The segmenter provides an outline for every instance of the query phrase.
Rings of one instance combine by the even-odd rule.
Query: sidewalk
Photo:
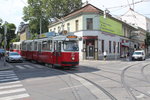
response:
[[[10,64],[6,62],[6,66],[4,66],[4,62],[3,58],[1,59],[0,60],[0,71],[13,69],[13,66]]]

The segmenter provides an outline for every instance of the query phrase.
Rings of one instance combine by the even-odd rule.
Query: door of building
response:
[[[88,45],[87,48],[87,59],[94,59],[94,45]]]

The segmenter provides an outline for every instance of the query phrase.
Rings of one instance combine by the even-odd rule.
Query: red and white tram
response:
[[[47,38],[31,40],[26,40],[22,42],[21,43],[21,54],[23,58],[31,60],[48,64],[51,64],[53,66],[77,66],[79,63],[79,59],[78,44],[78,40],[77,36],[73,35],[61,35],[57,36],[52,36]]]
[[[17,52],[20,54],[21,54],[21,49],[20,51],[21,47],[21,42],[14,42],[10,44],[10,51]]]

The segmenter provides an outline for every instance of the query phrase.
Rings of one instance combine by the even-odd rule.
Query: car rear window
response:
[[[20,55],[16,52],[11,52],[13,53],[9,53],[9,55]]]

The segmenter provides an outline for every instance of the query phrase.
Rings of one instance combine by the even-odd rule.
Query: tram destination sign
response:
[[[78,37],[74,35],[71,35],[67,36],[67,38],[76,38]]]

